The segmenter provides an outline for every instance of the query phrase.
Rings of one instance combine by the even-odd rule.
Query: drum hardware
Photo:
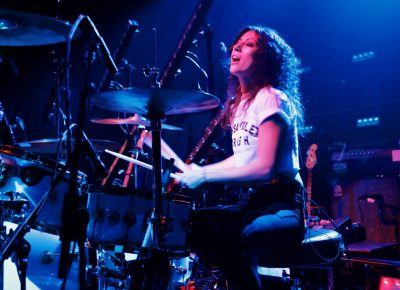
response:
[[[24,198],[22,194],[17,192],[10,191],[0,194],[0,204],[3,221],[5,219],[18,223],[24,220],[26,216],[30,209],[30,201]]]
[[[52,119],[54,126],[56,130],[56,136],[61,139],[62,129],[66,127],[66,123],[67,117],[64,112],[62,106],[63,100],[62,95],[66,93],[66,88],[61,84],[64,79],[65,60],[61,57],[57,55],[56,49],[53,49],[50,53],[52,61],[54,67],[53,76],[53,85],[50,93],[48,99],[46,106],[43,112],[41,123],[43,125]]]
[[[86,155],[89,159],[92,165],[94,173],[98,179],[102,179],[106,177],[108,175],[108,171],[107,168],[102,161],[100,157],[97,153],[93,145],[86,135],[84,131],[82,131],[83,139],[81,143],[82,145],[82,154]]]
[[[126,90],[124,98],[118,90],[112,97],[115,101],[116,105],[112,105],[109,98],[106,102],[104,96],[109,93],[103,93],[93,98],[94,103],[103,106],[107,103],[111,106],[105,106],[105,108],[118,107],[118,111],[142,111],[144,107],[149,109],[147,116],[151,123],[153,158],[153,166],[146,164],[140,164],[149,168],[154,168],[153,173],[154,177],[153,182],[153,208],[151,223],[149,223],[148,229],[143,240],[142,250],[139,255],[139,259],[133,263],[140,266],[132,266],[134,278],[132,289],[140,289],[140,285],[134,284],[141,280],[145,283],[160,283],[157,287],[161,287],[165,282],[161,277],[170,272],[169,263],[171,252],[162,248],[161,222],[164,217],[162,206],[162,180],[161,157],[161,135],[162,121],[165,117],[163,111],[170,110],[169,112],[176,113],[186,112],[201,111],[218,105],[219,101],[213,96],[203,92],[189,93],[181,93],[180,97],[185,100],[179,99],[179,94],[175,98],[174,93],[179,91],[156,89],[133,89],[133,94],[127,94],[132,91]],[[139,165],[135,159],[113,152],[114,155],[131,162],[135,162]],[[147,92],[143,95],[136,95],[138,91],[143,92]],[[198,107],[192,102],[200,102]],[[148,231],[153,235],[148,239]],[[176,104],[179,109],[173,109]],[[191,101],[190,96],[194,96]],[[143,272],[143,268],[148,269]],[[153,269],[150,274],[149,269]],[[106,152],[111,154],[108,149]],[[139,101],[135,101],[138,97]]]
[[[152,165],[154,169],[153,174],[153,206],[151,222],[148,227],[142,245],[151,245],[150,246],[149,254],[143,253],[146,249],[142,247],[143,251],[140,253],[136,269],[130,272],[137,275],[133,280],[130,289],[142,289],[147,286],[153,286],[152,289],[165,289],[164,285],[169,285],[165,278],[170,274],[170,253],[160,247],[160,223],[163,216],[161,150],[161,136],[162,122],[165,118],[165,114],[179,114],[197,112],[214,108],[219,105],[219,100],[215,97],[209,94],[202,92],[185,92],[161,89],[155,77],[150,89],[130,88],[123,90],[112,92],[106,92],[95,96],[91,99],[93,104],[111,111],[137,113],[146,116],[150,121],[150,130],[152,133],[152,146],[153,156]],[[204,5],[206,1],[200,1],[191,19],[187,28],[184,33],[185,46],[192,42],[191,36],[195,33],[196,24],[201,23],[210,5]],[[172,77],[176,71],[170,68],[179,64],[175,61],[168,64],[169,69],[163,74],[162,83],[166,83],[168,77]],[[181,52],[186,53],[187,49],[180,50],[184,42],[182,40],[177,47]],[[152,239],[147,243],[148,232],[152,232]]]
[[[60,20],[41,15],[5,9],[0,9],[0,47],[11,47],[34,46],[55,44],[65,42],[67,39],[67,35],[71,25]],[[75,35],[78,37],[79,33]]]
[[[131,156],[131,158],[140,159],[140,157],[146,156],[143,150],[143,142],[148,132],[143,126],[150,126],[150,121],[144,117],[136,114],[127,118],[111,119],[92,119],[91,122],[96,124],[115,125],[134,125],[139,126],[134,130],[135,132],[129,134],[128,138],[129,138],[127,145],[128,145],[128,150]],[[132,170],[133,170],[134,183],[134,187],[138,189],[138,169],[136,165],[130,163],[127,168],[125,172],[125,176],[123,179],[122,186],[124,187],[128,186],[129,180]],[[174,126],[168,125],[163,125],[166,129],[171,130],[181,130],[183,129]]]
[[[135,132],[132,136],[129,136],[134,140],[131,140],[131,145],[129,150],[131,154],[131,158],[132,157],[136,159],[139,160],[140,157],[147,157],[147,152],[146,154],[143,150],[143,140],[148,131],[140,126],[138,126],[136,131]],[[138,189],[140,188],[144,188],[142,184],[141,184],[139,188],[139,184],[138,173],[139,173],[138,166],[131,163],[129,163],[127,170],[126,168],[125,177],[122,186],[127,187],[129,183],[129,181],[132,171],[132,166],[133,168],[134,188]]]
[[[117,49],[113,54],[113,58],[116,63],[121,63],[118,70],[128,70],[129,76],[128,85],[131,86],[131,75],[134,67],[130,65],[127,61],[122,58],[124,55],[128,47],[131,40],[135,34],[139,32],[139,26],[136,20],[128,20],[128,28],[122,37]],[[114,87],[119,88],[123,86],[116,82],[113,82],[112,79],[113,76],[109,73],[109,70],[106,70],[97,88],[96,93],[99,93],[106,88],[110,88]]]
[[[18,148],[6,145],[0,145],[0,156],[2,171],[0,176],[2,180],[0,183],[0,192],[3,192],[3,199],[28,200],[28,204],[21,209],[20,213],[14,213],[6,216],[7,220],[18,223],[20,218],[24,218],[38,203],[47,191],[49,186],[52,182],[54,174],[65,170],[66,172],[49,196],[46,203],[37,218],[32,227],[49,233],[58,234],[59,228],[61,223],[60,214],[64,197],[68,190],[70,180],[70,176],[65,167],[67,166],[61,163],[57,163],[52,159],[22,150]],[[78,180],[79,190],[83,192],[85,189],[86,179],[86,175],[80,172]],[[12,192],[13,196],[9,196]]]
[[[150,125],[150,121],[144,117],[136,114],[133,116],[131,116],[127,118],[117,118],[95,119],[91,119],[91,123],[110,125],[126,125],[124,124],[131,125],[139,125],[149,127]],[[163,129],[168,130],[181,130],[183,129],[172,125],[163,124]]]
[[[15,144],[15,139],[12,128],[9,124],[1,102],[0,103],[0,144],[4,144],[11,145]]]
[[[125,290],[127,285],[126,263],[124,253],[105,248],[100,245],[95,247],[96,246],[89,245],[88,248],[96,251],[96,265],[88,267],[87,276],[88,274],[88,280],[96,279],[97,288],[95,289],[102,290],[111,289],[109,288]]]
[[[86,231],[89,218],[88,214],[79,195],[77,193],[77,186],[79,163],[79,159],[83,149],[84,134],[83,130],[85,121],[86,106],[89,95],[94,89],[92,83],[90,83],[90,75],[97,51],[100,49],[104,61],[111,74],[115,74],[118,70],[103,39],[98,32],[96,27],[89,17],[84,15],[79,15],[68,34],[67,41],[66,73],[67,109],[67,128],[70,128],[70,107],[69,72],[71,40],[77,32],[80,24],[85,23],[90,30],[92,36],[85,55],[85,61],[86,65],[80,98],[77,127],[76,139],[77,141],[73,152],[68,150],[68,159],[67,164],[70,169],[71,177],[70,190],[65,196],[61,217],[60,240],[61,238],[61,253],[59,265],[58,277],[64,279],[62,289],[64,289],[69,273],[71,264],[70,253],[71,242],[73,241],[78,245],[79,251],[79,284],[81,289],[85,288],[86,284],[85,276],[86,272],[86,255],[84,245],[86,238]],[[68,149],[70,149],[71,132],[67,129],[67,139]]]
[[[29,215],[24,222],[20,223],[17,228],[9,233],[6,237],[2,237],[3,242],[1,246],[0,257],[0,263],[2,268],[5,260],[9,258],[13,252],[15,252],[16,262],[20,279],[21,286],[21,290],[26,290],[26,272],[27,266],[28,256],[30,249],[30,245],[24,238],[25,234],[30,231],[31,223],[35,221],[47,200],[49,196],[63,177],[66,172],[66,166],[55,178],[49,189],[46,193],[41,199],[38,204]],[[0,226],[4,229],[3,222],[3,214],[1,206],[0,218],[1,224]],[[10,193],[7,195],[14,197],[14,193]]]

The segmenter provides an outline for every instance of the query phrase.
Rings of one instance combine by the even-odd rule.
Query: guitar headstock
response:
[[[317,160],[316,151],[318,147],[316,144],[312,144],[309,148],[307,152],[306,164],[306,168],[310,170],[314,167],[317,162]]]

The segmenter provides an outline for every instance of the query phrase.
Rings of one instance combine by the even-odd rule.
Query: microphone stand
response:
[[[61,218],[61,223],[60,238],[62,242],[61,250],[61,254],[58,274],[59,278],[64,278],[63,286],[65,287],[65,282],[68,276],[70,268],[70,250],[71,242],[74,241],[78,243],[79,251],[79,281],[80,289],[85,289],[85,268],[86,264],[85,259],[85,254],[81,252],[84,250],[84,244],[86,237],[86,229],[88,221],[88,213],[82,206],[80,198],[77,194],[77,180],[80,154],[82,150],[83,126],[85,115],[86,103],[90,90],[89,78],[90,72],[95,56],[95,48],[93,44],[91,44],[86,58],[87,64],[84,85],[81,91],[78,120],[77,125],[77,136],[74,150],[70,157],[71,163],[70,171],[71,173],[71,181],[69,191],[65,196]],[[78,229],[75,227],[78,225]]]
[[[79,15],[68,36],[67,63],[69,67],[70,42],[73,36],[82,20],[86,20],[91,28],[93,35],[93,39],[89,45],[89,49],[85,56],[86,66],[83,85],[81,89],[79,107],[75,148],[73,152],[69,156],[71,181],[68,193],[65,195],[61,217],[60,239],[62,242],[58,273],[58,277],[64,279],[62,288],[64,290],[71,265],[70,250],[72,240],[78,244],[79,252],[79,285],[82,290],[86,289],[85,270],[86,272],[86,256],[84,244],[86,237],[87,226],[89,219],[89,215],[86,208],[77,192],[79,160],[82,149],[83,130],[85,119],[86,105],[89,93],[95,89],[90,81],[90,74],[93,62],[94,62],[97,50],[97,45],[99,44],[106,62],[112,72],[118,71],[111,57],[103,39],[99,34],[94,24],[88,16]],[[70,148],[71,133],[68,129],[68,148]],[[69,88],[67,91],[67,103],[70,104]],[[67,86],[69,86],[69,69],[67,69]],[[69,126],[70,120],[67,121]]]

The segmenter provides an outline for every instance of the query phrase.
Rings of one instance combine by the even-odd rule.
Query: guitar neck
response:
[[[216,115],[206,128],[203,135],[188,157],[185,161],[186,164],[191,164],[197,154],[200,150],[209,137],[215,129],[216,127],[221,121],[224,116],[225,112],[224,109],[220,109]]]
[[[205,132],[202,137],[189,155],[187,159],[185,160],[185,164],[191,164],[195,157],[202,147],[206,141],[215,129],[222,119],[225,113],[225,109],[220,109],[216,115],[213,119],[209,124],[205,130]],[[174,178],[167,186],[166,192],[169,193],[177,182]]]
[[[184,58],[187,51],[192,44],[192,42],[198,31],[203,24],[206,16],[214,0],[200,0],[197,5],[194,12],[187,25],[174,52],[173,52],[172,56],[159,80],[161,87],[167,87],[170,83],[177,71],[181,63]]]
[[[311,215],[311,208],[312,190],[312,170],[308,170],[306,186],[307,195],[306,208],[308,216],[309,218]]]

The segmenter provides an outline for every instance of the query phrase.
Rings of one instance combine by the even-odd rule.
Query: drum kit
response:
[[[45,156],[56,154],[63,139],[43,139],[17,143],[0,145],[0,220],[2,228],[0,239],[0,262],[2,263],[14,253],[19,257],[16,262],[22,290],[26,288],[27,261],[29,244],[30,227],[34,227],[33,232],[43,232],[49,235],[57,234],[62,226],[61,215],[65,196],[71,183],[75,182],[81,197],[85,200],[86,210],[89,218],[86,233],[87,249],[95,247],[97,263],[87,265],[86,281],[96,279],[94,289],[107,289],[112,284],[115,289],[165,289],[165,275],[170,275],[171,260],[189,255],[185,246],[185,237],[189,224],[188,219],[191,206],[190,198],[173,194],[163,194],[165,175],[170,173],[173,164],[183,170],[183,163],[161,138],[161,130],[181,130],[180,128],[163,123],[167,115],[193,113],[213,109],[219,105],[219,99],[212,95],[201,91],[179,91],[152,87],[148,88],[129,87],[125,89],[103,92],[91,97],[92,105],[115,112],[123,112],[136,115],[121,119],[92,119],[92,123],[107,125],[133,125],[146,127],[152,134],[148,142],[152,149],[152,165],[142,164],[137,160],[115,152],[121,147],[118,143],[105,140],[90,140],[95,152],[107,152],[140,166],[152,169],[153,175],[151,199],[138,189],[93,187],[87,183],[86,174],[79,171],[77,177],[69,175],[68,166]],[[11,47],[48,45],[65,42],[72,26],[68,23],[45,16],[4,9],[0,9],[0,47]],[[124,259],[128,253],[124,250],[117,250],[120,244],[130,248],[136,256],[133,263],[127,263]],[[55,258],[55,253],[40,255],[42,264],[48,264]],[[5,221],[19,224],[9,234],[3,225]],[[169,159],[169,166],[162,168],[162,157]],[[79,140],[70,139],[72,146]],[[113,251],[109,252],[111,244]],[[81,289],[87,286],[80,285]]]

